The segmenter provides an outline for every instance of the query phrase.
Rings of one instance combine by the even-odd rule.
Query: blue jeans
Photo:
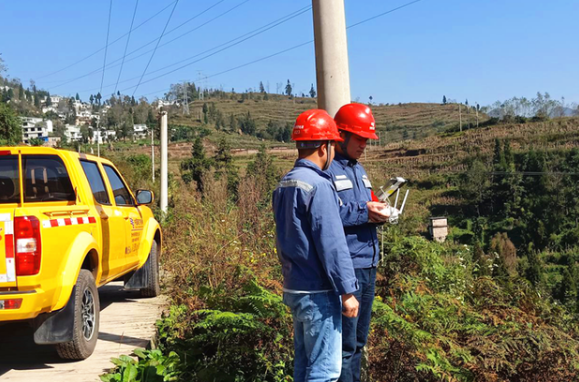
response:
[[[324,382],[337,381],[340,374],[342,355],[341,349],[342,343],[341,333],[342,329],[342,311],[341,298],[336,292],[319,292],[321,293],[304,294],[284,293],[284,302],[292,311],[294,326],[294,345],[295,349],[294,370],[294,382]]]
[[[362,349],[366,344],[370,326],[370,322],[375,290],[376,274],[376,268],[368,268],[366,269],[355,269],[355,273],[358,280],[359,290],[353,293],[359,303],[359,312],[357,317],[353,318],[343,317],[342,330],[342,368],[339,382],[360,382]]]

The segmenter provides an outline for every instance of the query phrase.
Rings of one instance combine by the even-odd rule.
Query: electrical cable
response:
[[[246,0],[241,3],[231,8],[209,20],[198,26],[158,46],[159,48],[167,45],[174,41],[183,37],[189,34],[214,21],[232,11],[251,0]],[[158,41],[157,38],[146,43],[117,59],[110,62],[109,68],[119,66],[114,64],[152,44]],[[178,26],[165,33],[166,36],[187,23],[193,20],[207,12],[221,3],[226,0],[221,0],[184,22]],[[64,81],[50,88],[54,89],[94,74],[103,70],[99,67],[90,72],[74,78]],[[150,52],[154,51],[155,49],[147,50],[141,54],[126,61],[126,62],[130,62],[145,55]]]
[[[227,45],[231,44],[241,39],[244,39],[238,43],[240,43],[256,36],[301,15],[302,14],[311,10],[311,6],[307,6],[282,17],[262,26],[219,45],[218,45],[189,57],[148,73],[150,75],[198,57]],[[139,76],[120,81],[120,83],[128,82],[139,78]],[[97,89],[87,89],[82,92],[89,92]],[[128,61],[136,59],[141,56],[138,56]],[[105,85],[104,88],[112,86],[112,85]],[[199,62],[201,59],[193,62]],[[202,59],[209,57],[208,55]],[[235,46],[232,45],[226,48]],[[249,36],[248,39],[244,37]]]
[[[210,75],[205,78],[215,77],[241,68],[260,62],[279,55],[287,52],[310,44],[314,42],[314,39],[285,49],[272,54],[237,66],[214,74]],[[350,29],[366,23],[394,12],[419,2],[423,0],[414,0],[397,7],[358,22],[347,27],[347,29]],[[166,91],[167,89],[166,87],[165,89],[145,94],[145,95],[154,94]],[[165,74],[165,75],[169,74],[175,71],[175,70],[172,71]],[[163,75],[154,78],[156,79],[162,77]]]
[[[116,93],[118,84],[121,76],[125,60],[126,54],[129,44],[132,30],[138,6],[139,0],[136,0],[135,6],[132,18],[131,25],[129,29],[126,45],[125,46],[123,58],[117,79],[117,80],[113,94]],[[103,68],[103,72],[104,70],[106,68]]]
[[[296,17],[308,11],[309,9],[297,14],[287,19],[267,28],[234,43],[207,55],[197,60],[190,62],[168,72],[167,72],[143,82],[142,83],[147,83],[177,71],[194,64],[206,59],[228,49],[229,49],[242,43],[279,25]],[[122,90],[129,90],[135,86],[132,86]],[[167,67],[157,70],[158,71],[167,68]],[[275,55],[283,53],[284,52],[279,52]],[[246,66],[249,64],[245,64],[242,66]],[[234,70],[233,68],[228,71]],[[175,64],[169,65],[174,66]],[[290,49],[295,49],[296,47]],[[209,76],[205,78],[212,77]],[[310,41],[308,44],[312,42]]]
[[[36,78],[39,80],[57,74],[78,64],[92,57],[100,52],[106,48],[106,47],[101,48],[87,56],[67,66],[56,71],[43,76]],[[133,29],[132,31],[136,30],[160,14],[169,7],[178,0],[174,0],[174,1],[170,3],[162,9],[155,14],[144,21]],[[113,45],[127,35],[129,33],[125,33],[110,43],[108,46]]]
[[[156,52],[158,46],[168,26],[173,15],[177,5],[178,5],[179,0],[177,0],[166,23],[164,28],[158,40],[154,50],[142,74],[138,84],[136,85],[135,90],[134,90],[132,95],[134,96],[135,93],[139,86]]]
[[[110,30],[110,25],[112,10],[112,0],[110,0],[109,11],[106,42],[105,49],[103,66],[103,70],[101,80],[100,90],[99,93],[102,92],[102,87],[104,82],[105,70],[108,47],[108,43]]]

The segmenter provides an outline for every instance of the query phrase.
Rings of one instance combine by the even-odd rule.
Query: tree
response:
[[[372,104],[373,98],[373,96],[369,96],[369,103]]]
[[[292,86],[289,79],[288,78],[287,83],[285,88],[285,92],[287,96],[291,96],[292,94]]]
[[[80,101],[80,98],[79,93],[76,93],[75,99],[78,101]]]
[[[45,103],[47,107],[48,107],[52,105],[52,102],[50,94],[51,93],[47,93],[46,99],[46,103]]]
[[[28,142],[30,146],[42,146],[44,144],[44,140],[43,140],[40,138],[34,137],[36,138],[30,138]]]
[[[208,108],[207,103],[204,103],[202,107],[202,110],[204,118],[204,123],[207,124],[208,124]]]
[[[442,102],[445,106],[447,103],[447,99],[445,95],[443,95],[443,100]]]
[[[260,93],[264,94],[266,93],[265,88],[262,81],[260,81],[259,86]]]
[[[183,180],[187,183],[194,181],[197,183],[197,190],[202,193],[204,189],[203,179],[211,166],[211,161],[206,158],[205,152],[201,138],[197,137],[192,147],[192,154],[191,158],[182,161],[180,166]]]
[[[236,202],[238,198],[239,178],[238,169],[233,164],[233,158],[231,154],[231,149],[225,138],[222,138],[220,142],[215,156],[213,159],[216,169],[215,178],[220,179],[223,175],[227,176],[227,189],[229,198],[234,202]]]
[[[20,122],[14,110],[8,105],[4,104],[0,104],[0,141],[9,145],[15,144],[21,141],[22,137],[22,134]]]
[[[251,116],[250,112],[248,110],[248,113],[242,117],[238,119],[239,126],[241,130],[244,134],[251,135],[255,135],[256,129],[256,125],[255,121]]]
[[[466,99],[465,104],[467,107],[469,105],[468,100],[469,99]]]
[[[311,98],[315,98],[317,94],[316,90],[314,89],[313,82],[311,85],[311,88],[309,92]]]
[[[1,73],[7,70],[7,68],[4,62],[4,59],[1,57],[0,58],[0,76],[1,74]],[[0,52],[0,57],[1,55],[1,54]]]
[[[468,203],[468,205],[475,209],[477,216],[481,216],[481,208],[488,197],[488,192],[490,185],[489,176],[486,174],[487,170],[483,162],[478,159],[474,159],[469,165],[467,172],[461,175],[459,179],[459,191]]]
[[[231,132],[235,132],[237,129],[237,120],[234,114],[230,114],[229,121],[229,129]]]
[[[89,98],[90,104],[93,105],[95,99],[93,95],[91,94]]]

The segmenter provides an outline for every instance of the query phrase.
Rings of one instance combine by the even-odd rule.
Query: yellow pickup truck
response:
[[[37,344],[55,345],[60,357],[67,359],[85,359],[92,354],[98,338],[100,305],[97,288],[115,280],[124,280],[125,288],[139,289],[143,298],[159,295],[159,260],[161,248],[161,229],[148,205],[153,202],[153,193],[147,190],[138,190],[134,195],[119,172],[111,162],[102,158],[66,151],[39,147],[0,147],[0,324],[25,320],[34,328],[34,339]]]

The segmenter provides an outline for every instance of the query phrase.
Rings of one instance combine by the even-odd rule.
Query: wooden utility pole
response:
[[[312,0],[315,41],[316,64],[318,97],[318,108],[326,110],[332,117],[336,114],[340,107],[351,102],[347,39],[344,0]]]
[[[478,130],[479,124],[479,118],[478,111],[479,107],[477,102],[475,107],[476,113],[476,126]]]

